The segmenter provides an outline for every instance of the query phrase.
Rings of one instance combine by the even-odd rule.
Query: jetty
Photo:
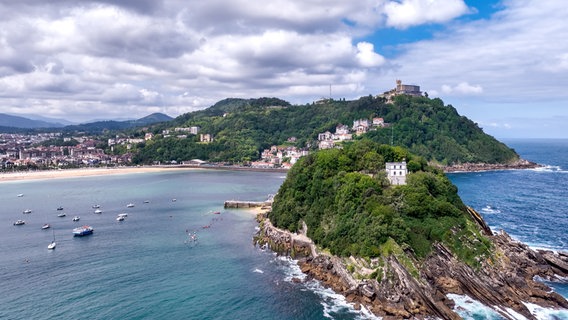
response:
[[[272,202],[270,201],[246,201],[232,200],[228,200],[224,202],[224,208],[249,208],[258,207],[271,206]]]

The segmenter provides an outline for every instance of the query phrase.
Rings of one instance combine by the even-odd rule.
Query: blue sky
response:
[[[379,94],[394,87],[396,79],[418,85],[432,97],[439,97],[497,138],[526,137],[568,138],[568,91],[565,87],[568,83],[568,23],[562,1],[511,0],[497,1],[443,0],[367,0],[355,1],[331,0],[213,0],[203,1],[177,0],[71,1],[20,0],[0,2],[0,112],[26,116],[40,115],[80,122],[93,119],[136,118],[156,111],[174,116],[208,107],[217,101],[229,97],[251,98],[264,96],[279,97],[298,104],[308,103],[328,95],[331,84],[333,97],[352,99],[371,94]]]

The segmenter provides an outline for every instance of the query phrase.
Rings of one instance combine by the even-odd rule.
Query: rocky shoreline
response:
[[[440,167],[443,171],[447,173],[460,172],[476,172],[487,171],[510,170],[514,170],[533,169],[538,168],[543,166],[537,163],[522,159],[518,159],[520,160],[511,163],[505,164],[499,164],[477,163],[470,163],[456,164],[445,166]]]
[[[529,319],[537,319],[530,312],[524,303],[532,303],[543,307],[557,309],[568,309],[568,301],[542,283],[535,280],[537,277],[552,281],[568,281],[568,254],[542,250],[536,251],[523,244],[516,241],[503,231],[492,235],[482,224],[480,228],[492,242],[495,248],[494,258],[481,262],[481,267],[475,270],[460,261],[446,248],[441,244],[437,244],[432,253],[423,261],[404,261],[411,255],[401,254],[393,254],[368,261],[352,257],[342,258],[319,252],[313,242],[307,237],[305,228],[298,234],[275,228],[262,212],[258,217],[260,230],[255,239],[256,244],[266,246],[279,253],[297,259],[302,271],[310,278],[316,279],[335,291],[344,295],[356,308],[362,305],[375,314],[386,319],[416,318],[423,319],[434,316],[443,319],[462,319],[453,309],[455,303],[446,296],[451,293],[468,296],[493,309],[507,319],[513,319],[517,313]]]

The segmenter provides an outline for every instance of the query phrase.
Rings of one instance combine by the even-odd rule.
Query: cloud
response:
[[[387,18],[386,25],[402,29],[427,23],[437,23],[446,22],[469,12],[470,10],[463,0],[402,0],[401,2],[395,1],[390,1],[384,5],[384,10]]]
[[[378,54],[374,50],[374,46],[372,43],[364,42],[359,42],[357,45],[357,49],[358,51],[356,56],[361,66],[366,67],[377,67],[383,65],[385,62],[385,58]]]
[[[477,85],[470,85],[470,84],[466,82],[462,82],[455,86],[445,85],[445,84],[441,86],[441,91],[446,94],[471,95],[477,95],[483,93],[483,89],[481,86]]]

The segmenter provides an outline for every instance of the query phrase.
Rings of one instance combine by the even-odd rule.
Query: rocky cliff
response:
[[[374,259],[340,258],[318,252],[315,245],[305,235],[305,228],[297,234],[275,228],[265,216],[259,216],[260,226],[259,234],[254,238],[257,244],[266,245],[279,253],[289,255],[297,259],[303,272],[346,296],[347,300],[357,305],[364,305],[372,312],[387,319],[438,317],[442,319],[461,319],[452,309],[455,303],[445,295],[452,293],[465,295],[479,301],[509,319],[514,318],[511,310],[530,319],[536,319],[523,303],[531,303],[549,308],[568,309],[568,301],[537,280],[537,277],[553,281],[566,281],[568,274],[568,254],[533,250],[527,246],[514,240],[503,231],[491,235],[481,219],[480,229],[485,231],[495,247],[492,258],[480,262],[480,267],[475,269],[460,261],[444,245],[437,243],[428,257],[420,261],[415,260],[411,252],[407,252],[393,244],[393,248],[389,254]]]

